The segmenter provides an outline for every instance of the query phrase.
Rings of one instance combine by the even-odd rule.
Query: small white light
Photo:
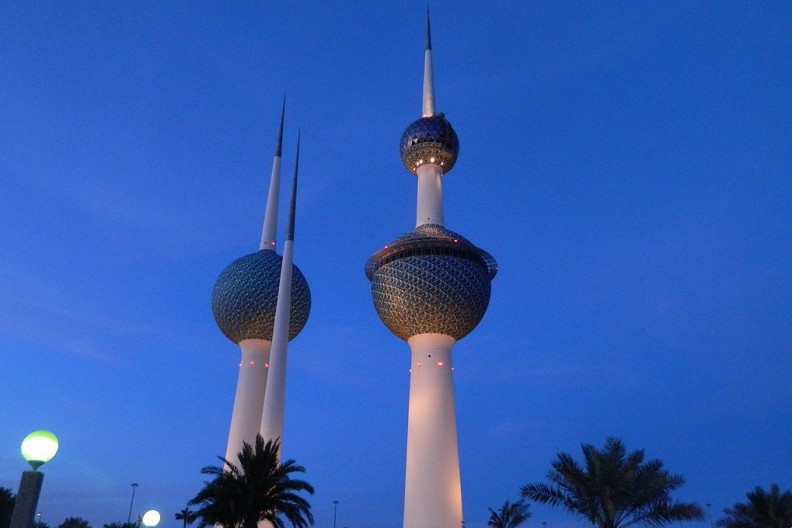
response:
[[[161,519],[161,514],[157,511],[152,509],[145,512],[143,515],[141,520],[143,525],[147,527],[154,527],[158,525]]]

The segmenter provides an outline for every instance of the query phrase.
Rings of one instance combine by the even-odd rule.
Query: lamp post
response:
[[[42,465],[53,458],[59,447],[57,437],[49,431],[39,430],[31,433],[22,441],[21,452],[26,461],[31,465],[32,470],[23,471],[11,520],[10,528],[32,528],[37,508],[44,476],[38,469]]]
[[[339,503],[338,499],[333,501],[334,509],[333,528],[336,528],[337,512],[337,508]]]
[[[132,492],[128,514],[127,524],[129,524],[131,520],[131,515],[134,501],[136,488],[140,485],[137,483],[133,483],[131,484],[132,490]]]

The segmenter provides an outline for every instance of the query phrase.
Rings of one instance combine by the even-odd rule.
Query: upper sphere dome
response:
[[[215,320],[224,335],[236,343],[246,339],[272,340],[282,260],[282,256],[278,255],[272,250],[262,250],[239,258],[226,267],[217,279],[212,296],[212,309]],[[297,266],[293,264],[292,273],[291,304],[289,326],[289,340],[293,339],[306,324],[311,309],[311,295],[306,279]]]
[[[458,138],[449,121],[446,120],[443,114],[437,114],[432,116],[420,118],[408,126],[403,133],[400,142],[400,153],[405,166],[411,173],[416,173],[417,168],[426,163],[438,164],[444,173],[449,172],[453,167],[458,157],[459,149],[459,143]]]

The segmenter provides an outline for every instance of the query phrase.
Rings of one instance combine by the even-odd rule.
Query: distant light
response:
[[[147,527],[154,527],[158,525],[161,519],[160,513],[156,510],[151,509],[145,512],[143,515],[141,520],[143,525]]]
[[[26,436],[21,445],[21,452],[26,461],[32,466],[34,470],[54,457],[58,450],[59,445],[57,437],[51,431],[41,430],[33,432]]]
[[[418,363],[417,366],[420,367],[423,365],[420,363]]]
[[[251,361],[248,363],[252,366],[256,365],[255,364],[255,361]]]
[[[264,366],[265,368],[269,368],[269,364],[267,363],[265,363]]]
[[[438,361],[437,364],[437,366],[442,366],[445,364],[441,361]]]

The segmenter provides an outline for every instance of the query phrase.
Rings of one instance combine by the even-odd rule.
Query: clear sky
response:
[[[1,2],[0,7],[0,351],[0,485],[16,490],[23,469],[18,444],[32,430],[46,427],[61,437],[61,452],[43,468],[42,520],[54,526],[68,516],[86,517],[93,525],[126,520],[133,481],[139,483],[134,513],[160,508],[165,528],[178,528],[173,516],[203,485],[199,470],[225,451],[240,352],[216,328],[208,302],[217,276],[231,260],[257,249],[281,101],[288,97],[283,178],[291,177],[297,131],[303,131],[295,258],[312,288],[313,308],[307,326],[290,347],[284,453],[307,467],[318,527],[329,528],[338,499],[338,528],[401,527],[409,350],[378,321],[362,266],[369,255],[414,226],[416,182],[399,161],[398,140],[405,127],[419,116],[426,2]],[[431,2],[437,106],[453,124],[462,144],[459,162],[444,179],[446,224],[495,256],[500,266],[488,312],[477,329],[455,346],[454,361],[466,528],[484,527],[489,507],[517,497],[520,485],[543,480],[555,455],[615,435],[687,477],[678,498],[712,504],[713,518],[756,485],[792,487],[792,283],[792,5],[788,2]],[[580,522],[561,512],[535,506],[529,526],[578,527]]]

